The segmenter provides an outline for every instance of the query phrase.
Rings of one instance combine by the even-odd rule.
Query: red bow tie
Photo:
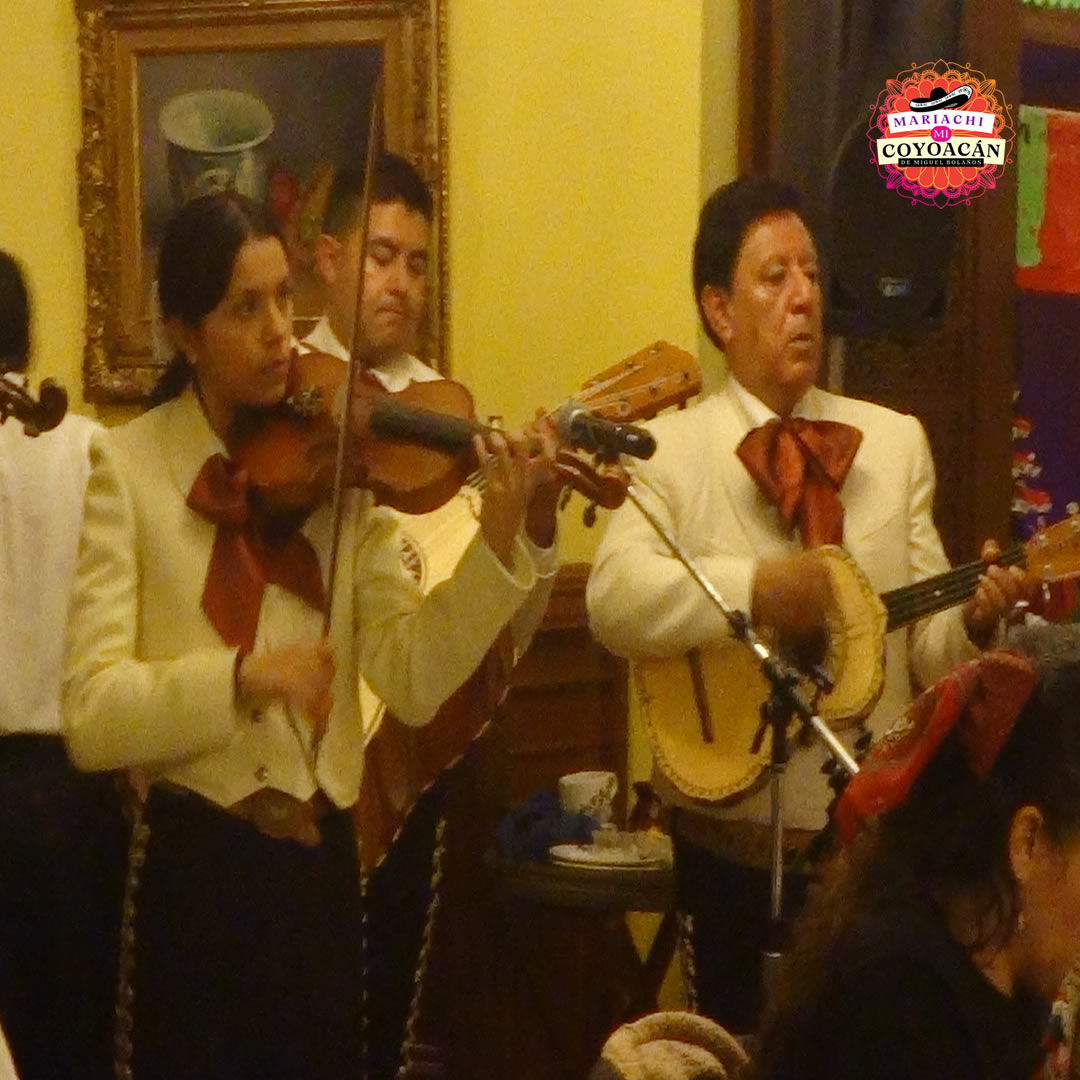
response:
[[[273,583],[293,593],[320,612],[326,611],[326,597],[318,558],[308,539],[294,529],[280,537],[267,528],[267,518],[252,511],[248,498],[248,479],[246,471],[219,453],[207,458],[187,497],[187,505],[218,526],[202,597],[202,608],[225,642],[250,652],[254,644],[265,585]]]
[[[799,527],[804,548],[842,543],[844,510],[838,494],[861,442],[862,433],[852,426],[832,421],[812,421],[799,418],[773,419],[748,433],[737,448],[737,453],[767,499],[777,507],[787,528]]]

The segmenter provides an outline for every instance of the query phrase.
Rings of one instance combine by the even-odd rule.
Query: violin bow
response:
[[[373,91],[365,159],[363,195],[361,205],[356,304],[348,348],[349,357],[346,375],[344,409],[339,427],[331,505],[333,525],[327,585],[327,601],[323,629],[324,637],[329,633],[337,567],[339,542],[341,532],[346,453],[348,444],[356,360],[355,344],[360,338],[363,325],[362,304],[364,287],[370,210],[377,145],[382,132],[383,76],[381,70]]]
[[[342,520],[345,465],[356,363],[355,346],[362,324],[362,310],[369,217],[377,143],[382,131],[381,118],[383,94],[383,78],[381,70],[373,91],[365,157],[363,194],[361,205],[356,307],[348,347],[349,357],[346,374],[344,408],[339,426],[331,501],[332,533],[326,591],[326,607],[323,624],[323,636],[327,637],[330,629]],[[326,727],[314,732],[308,762],[313,774]]]

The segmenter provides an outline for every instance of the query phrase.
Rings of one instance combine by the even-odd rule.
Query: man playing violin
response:
[[[412,163],[387,151],[376,157],[372,182],[366,248],[361,254],[364,178],[362,171],[339,168],[333,177],[315,250],[315,265],[325,291],[325,312],[300,346],[349,361],[348,343],[357,332],[354,350],[368,372],[390,392],[400,392],[411,384],[440,380],[444,376],[416,356],[426,314],[430,242],[434,211],[432,193]],[[368,882],[369,925],[373,939],[384,941],[373,968],[371,1051],[376,1058],[396,1057],[414,987],[414,973],[428,901],[436,825],[444,804],[443,784],[436,784],[419,799],[387,857]],[[404,559],[416,574],[433,578],[438,567],[450,567],[468,540],[480,494],[469,485],[442,508],[421,518],[401,514]],[[522,656],[542,617],[558,566],[554,510],[560,486],[556,483],[540,485],[527,510],[525,541],[537,565],[538,583],[510,625],[514,657]],[[356,324],[357,291],[362,315]],[[363,291],[358,289],[358,274],[363,273]]]
[[[351,808],[361,788],[365,745],[374,733],[355,692],[361,673],[404,723],[423,726],[472,671],[537,585],[538,568],[521,534],[527,507],[555,452],[549,432],[494,434],[474,446],[486,479],[478,531],[452,577],[426,596],[401,568],[396,522],[361,489],[346,489],[338,509],[319,502],[302,515],[273,515],[246,495],[253,478],[233,458],[237,415],[281,402],[292,375],[292,292],[284,244],[267,212],[231,192],[194,199],[175,214],[162,244],[157,282],[164,323],[177,354],[145,416],[95,437],[69,627],[63,714],[69,753],[83,770],[130,770],[140,793],[129,871],[121,974],[119,1051],[139,1076],[168,1080],[287,1077],[349,1078],[363,1074],[367,950]],[[337,573],[327,581],[335,536]]]
[[[658,453],[636,471],[651,508],[691,555],[730,605],[749,614],[755,627],[773,631],[803,661],[820,659],[832,597],[829,573],[810,547],[842,543],[877,593],[904,586],[949,569],[932,517],[934,473],[928,442],[917,419],[817,388],[823,346],[822,299],[818,252],[795,191],[769,179],[743,178],[716,190],[702,208],[693,256],[693,286],[704,330],[727,358],[727,379],[697,406],[654,422]],[[769,927],[770,794],[765,785],[738,792],[722,804],[692,799],[661,774],[657,784],[675,807],[676,861],[681,905],[692,920],[698,998],[701,1010],[737,1032],[753,1031],[762,998],[761,957]],[[616,510],[596,555],[587,593],[592,628],[608,648],[631,657],[669,657],[731,638],[728,622],[632,505]],[[887,637],[884,690],[864,725],[875,737],[904,709],[913,682],[924,687],[996,638],[1002,619],[1026,589],[1022,572],[990,565],[964,606],[945,610]],[[820,771],[827,753],[819,743],[796,749],[784,775],[785,851],[799,853],[824,825],[831,792]],[[807,877],[786,875],[785,913],[800,906]]]

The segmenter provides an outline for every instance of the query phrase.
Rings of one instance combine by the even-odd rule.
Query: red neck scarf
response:
[[[844,511],[838,494],[862,440],[862,433],[852,426],[832,421],[814,421],[790,418],[774,419],[748,433],[738,447],[736,453],[767,499],[776,506],[786,527],[799,529],[804,548],[842,543]]]
[[[326,597],[318,558],[308,539],[294,529],[280,536],[268,529],[268,518],[252,510],[248,497],[248,473],[221,454],[214,454],[206,460],[188,495],[187,505],[218,526],[202,597],[202,608],[225,642],[249,652],[254,644],[265,585],[274,583],[298,596],[316,610],[326,612]]]

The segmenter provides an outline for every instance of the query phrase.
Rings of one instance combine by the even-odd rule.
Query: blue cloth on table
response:
[[[562,843],[586,844],[591,842],[592,835],[598,826],[594,819],[582,813],[563,813],[555,790],[545,789],[532,796],[520,807],[503,818],[496,829],[496,841],[500,855],[504,858],[522,861],[544,859],[551,845]]]

